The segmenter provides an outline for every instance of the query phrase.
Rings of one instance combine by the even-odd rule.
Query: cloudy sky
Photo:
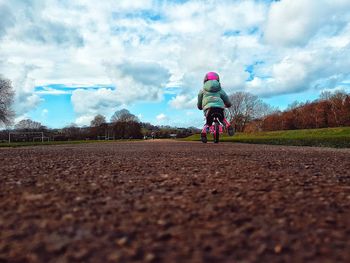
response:
[[[257,0],[209,0],[205,1],[165,0],[102,0],[0,0],[0,74],[11,80],[16,91],[15,108],[18,120],[29,117],[50,127],[62,127],[70,124],[87,125],[96,114],[103,114],[108,119],[117,109],[126,108],[146,122],[184,126],[200,126],[203,121],[202,113],[195,108],[195,100],[205,73],[209,71],[217,71],[220,75],[223,88],[229,93],[237,91],[248,91],[260,96],[267,102],[282,109],[295,100],[303,101],[316,99],[322,90],[343,89],[350,92],[350,0],[283,0],[279,1]]]

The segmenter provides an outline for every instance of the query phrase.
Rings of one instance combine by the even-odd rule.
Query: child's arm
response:
[[[232,104],[228,96],[224,90],[221,90],[221,94],[220,96],[224,103],[227,108],[231,107],[232,105]]]
[[[198,95],[197,106],[199,110],[202,110],[203,109],[202,105],[203,95],[203,91],[201,90]]]

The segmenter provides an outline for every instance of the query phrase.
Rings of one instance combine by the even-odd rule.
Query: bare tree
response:
[[[70,125],[63,128],[62,131],[62,132],[67,139],[70,140],[76,140],[81,139],[81,130],[76,124],[72,123]]]
[[[14,113],[11,109],[11,107],[13,103],[14,93],[12,85],[10,80],[4,79],[0,74],[0,126],[3,125],[9,125],[11,122],[14,115]]]
[[[15,125],[15,129],[20,130],[41,130],[46,128],[39,122],[34,121],[30,119],[25,119],[20,121]]]
[[[116,138],[128,139],[129,138],[141,138],[142,136],[141,129],[141,125],[139,120],[135,115],[131,114],[128,110],[124,109],[115,112],[111,119],[113,129],[113,133]]]
[[[94,118],[91,122],[90,126],[93,127],[98,127],[105,123],[106,123],[106,119],[103,115],[99,114],[94,117]]]
[[[255,119],[260,119],[270,114],[274,111],[272,107],[264,102],[259,98],[255,95],[245,92],[237,92],[230,95],[230,100],[233,105],[229,108],[230,114],[231,112],[233,118],[236,125],[236,129],[239,131],[243,131],[247,124],[249,122]]]
[[[298,108],[303,106],[305,104],[301,102],[300,102],[296,100],[294,101],[287,106],[286,111],[289,111],[294,110]]]
[[[121,139],[138,138],[142,138],[142,132],[141,125],[139,122],[131,121],[118,121],[114,123],[113,124],[113,132],[116,138]]]
[[[107,122],[106,123],[106,119],[103,115],[99,114],[95,116],[95,118],[91,121],[90,128],[90,135],[95,138],[99,138],[101,136],[105,136],[105,138],[109,137],[109,126]]]
[[[344,106],[344,104],[348,95],[344,90],[338,90],[333,93],[331,93],[331,95],[328,99],[329,103],[330,101],[332,114],[333,115],[336,126],[340,126],[342,125],[341,120],[342,110]]]
[[[111,118],[111,122],[115,123],[116,122],[139,122],[139,118],[129,112],[127,109],[121,109],[123,110],[116,111]]]
[[[319,97],[320,102],[321,101],[325,101],[330,99],[333,95],[334,94],[330,91],[325,91],[327,90],[323,91],[322,91]]]

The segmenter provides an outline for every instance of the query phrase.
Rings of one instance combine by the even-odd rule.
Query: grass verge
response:
[[[220,138],[220,141],[229,142],[234,142],[258,144],[286,145],[301,146],[317,146],[322,147],[345,148],[350,148],[350,127],[342,127],[338,128],[310,129],[302,130],[298,130],[276,131],[271,132],[247,133],[238,133],[231,137],[224,135]],[[184,139],[186,141],[200,141],[200,134],[195,135],[191,136]],[[209,135],[209,141],[212,137]]]

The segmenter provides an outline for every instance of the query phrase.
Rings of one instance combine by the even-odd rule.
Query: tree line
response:
[[[244,132],[270,131],[283,130],[308,129],[334,127],[350,126],[350,95],[341,89],[333,92],[327,91],[321,93],[318,99],[314,101],[300,102],[296,101],[289,105],[286,110],[282,111],[267,104],[255,95],[245,92],[236,92],[229,96],[233,106],[228,109],[232,118],[232,122],[235,126],[237,131]]]
[[[236,92],[230,95],[232,105],[228,110],[228,117],[235,126],[237,131],[244,132],[284,130],[303,129],[350,126],[350,95],[344,91],[337,91],[335,92],[323,92],[317,100],[303,103],[299,102],[295,102],[288,106],[286,110],[282,111],[269,105],[257,96],[246,92]],[[134,115],[124,108],[114,113],[109,122],[107,122],[105,117],[100,114],[96,115],[88,127],[78,127],[73,124],[62,129],[49,129],[38,122],[33,121],[29,119],[23,120],[14,125],[14,130],[19,132],[42,131],[53,139],[60,140],[103,139],[139,139],[143,137],[148,137],[155,136],[159,138],[168,138],[176,134],[177,137],[185,137],[190,135],[199,131],[196,127],[183,128],[179,128],[167,126],[155,126],[149,123],[143,123]],[[15,113],[11,108],[14,96],[14,92],[10,81],[0,76],[0,126],[10,125]],[[4,140],[5,131],[0,132],[1,140]]]
[[[260,120],[256,120],[255,123],[258,123],[262,130],[266,131],[281,130],[308,129],[333,127],[350,126],[350,95],[343,91],[337,91],[335,92],[323,92],[318,99],[312,102],[304,102],[306,103],[295,102],[288,107],[285,111],[278,111],[266,116]]]
[[[200,130],[194,127],[181,128],[166,126],[156,126],[149,123],[140,122],[137,116],[125,109],[121,109],[113,114],[109,123],[103,115],[97,114],[91,122],[90,126],[78,127],[75,123],[61,129],[50,129],[38,122],[28,119],[22,120],[15,124],[11,130],[0,130],[0,141],[7,141],[10,132],[12,135],[12,141],[26,141],[31,140],[38,136],[38,133],[44,133],[46,138],[52,140],[104,140],[133,139],[150,138],[151,136],[154,138],[186,137],[198,132]],[[4,78],[0,74],[0,126],[9,126],[13,124],[12,120],[15,115],[11,107],[14,100],[14,91],[10,81]]]
[[[110,122],[107,122],[105,117],[103,115],[99,114],[94,117],[89,126],[79,127],[74,124],[68,126],[61,129],[50,129],[38,122],[28,119],[22,120],[15,124],[13,130],[4,130],[0,131],[0,141],[4,142],[8,141],[9,133],[11,133],[11,141],[14,142],[32,141],[40,138],[42,132],[45,140],[56,141],[79,140],[108,140],[131,139],[151,138],[152,134],[156,138],[169,138],[173,137],[180,138],[186,137],[199,132],[199,129],[193,127],[187,128],[181,128],[166,126],[155,126],[149,123],[140,122],[138,118],[127,110],[125,108],[114,113]]]

